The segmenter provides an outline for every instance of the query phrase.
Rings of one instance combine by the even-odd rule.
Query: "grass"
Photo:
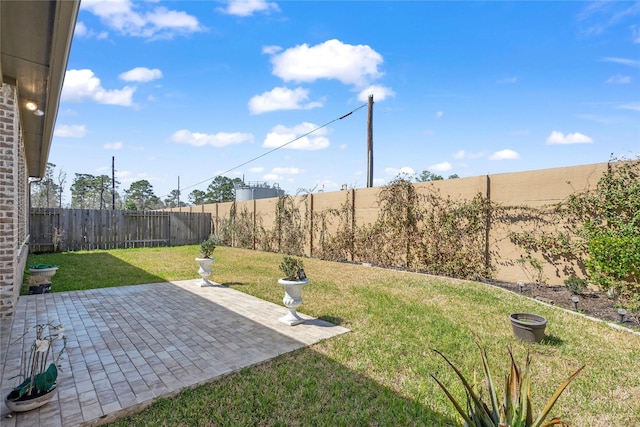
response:
[[[453,407],[429,374],[434,374],[461,399],[465,393],[451,370],[431,349],[439,349],[469,377],[482,378],[480,356],[472,340],[475,335],[488,354],[489,366],[500,389],[509,364],[508,347],[512,348],[517,361],[522,365],[527,349],[531,351],[534,412],[539,412],[561,382],[582,365],[587,366],[562,395],[550,415],[561,417],[575,426],[631,426],[640,421],[640,336],[574,315],[480,283],[434,277],[305,258],[305,269],[311,284],[305,287],[301,312],[351,328],[351,332],[192,389],[188,389],[169,399],[160,399],[144,411],[118,421],[113,425],[188,425],[321,426],[406,425],[445,426],[462,424]],[[61,266],[53,280],[53,291],[58,291],[197,278],[198,246],[30,255],[29,263],[52,263]],[[216,248],[212,280],[281,305],[282,288],[274,284],[281,275],[278,268],[282,255],[223,247]],[[534,312],[548,318],[547,336],[541,344],[528,345],[514,339],[508,319],[510,312]]]

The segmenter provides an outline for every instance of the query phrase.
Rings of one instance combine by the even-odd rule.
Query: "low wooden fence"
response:
[[[150,211],[91,210],[86,209],[32,208],[30,222],[30,252],[68,251],[144,247],[173,246],[192,244],[198,244],[207,238],[212,232],[212,217],[210,213]]]

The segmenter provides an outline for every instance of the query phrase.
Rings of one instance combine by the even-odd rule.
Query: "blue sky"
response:
[[[183,201],[193,189],[205,190],[216,174],[278,184],[291,195],[299,190],[336,191],[345,183],[350,189],[367,186],[367,97],[374,95],[373,122],[374,186],[383,185],[401,173],[413,174],[426,170],[442,175],[472,176],[605,162],[611,157],[636,157],[640,151],[640,3],[623,1],[565,2],[305,1],[82,1],[73,42],[49,160],[67,173],[67,187],[76,173],[111,175],[112,155],[122,191],[141,178],[151,183],[157,196],[164,198],[180,184]]]

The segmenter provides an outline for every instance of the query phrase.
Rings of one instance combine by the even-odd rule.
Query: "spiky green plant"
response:
[[[460,372],[440,351],[433,350],[438,354],[450,365],[462,382],[466,391],[466,412],[463,407],[452,395],[449,391],[435,376],[431,376],[443,390],[464,420],[466,427],[538,427],[565,426],[569,425],[557,417],[545,422],[550,411],[563,391],[585,366],[582,366],[561,384],[534,421],[531,399],[531,383],[529,367],[531,358],[528,352],[527,353],[524,371],[520,370],[516,364],[511,349],[508,350],[511,361],[511,369],[505,380],[505,388],[502,402],[498,402],[498,394],[493,382],[487,361],[486,351],[476,342],[481,354],[483,367],[486,379],[491,408],[482,400],[478,391],[475,375],[473,385]]]
[[[286,255],[285,255],[279,267],[280,269],[285,275],[284,279],[294,281],[301,281],[307,278],[303,269],[304,265],[302,259]]]

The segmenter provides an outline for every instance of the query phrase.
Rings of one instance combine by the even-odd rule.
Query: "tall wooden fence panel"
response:
[[[30,252],[68,251],[144,247],[173,246],[200,243],[208,237],[212,229],[212,217],[210,213],[151,211],[134,211],[40,208],[32,208],[30,226]]]

